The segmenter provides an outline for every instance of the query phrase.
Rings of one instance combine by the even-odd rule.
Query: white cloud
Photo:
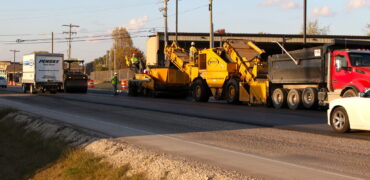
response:
[[[331,11],[331,8],[327,6],[322,6],[324,7],[318,7],[313,9],[312,11],[312,15],[316,17],[321,16],[327,17],[334,16],[335,16],[335,13]]]
[[[298,4],[293,0],[265,0],[259,4],[262,6],[279,6],[283,9],[286,10],[300,8],[300,5]]]
[[[128,24],[124,26],[121,27],[125,27],[128,31],[135,31],[141,28],[145,25],[148,20],[148,16],[143,16],[143,17],[135,19],[135,18],[130,20],[129,24]]]
[[[145,26],[145,25],[148,20],[148,16],[144,16],[139,18],[134,18],[130,20],[128,24],[120,26],[118,27],[125,28],[130,32],[133,32],[138,30],[144,26]],[[112,33],[115,28],[107,30],[107,33],[110,34]]]
[[[361,8],[366,7],[370,7],[370,0],[349,0],[347,3],[347,11],[352,11],[352,10]]]

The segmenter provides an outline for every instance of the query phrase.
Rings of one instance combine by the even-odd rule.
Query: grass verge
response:
[[[130,169],[129,165],[116,168],[107,162],[103,161],[103,157],[98,157],[79,148],[72,148],[63,142],[55,138],[45,139],[37,132],[31,132],[24,130],[25,124],[15,123],[13,119],[3,119],[6,115],[16,111],[12,109],[0,109],[0,179],[5,180],[33,179],[36,180],[58,179],[69,180],[92,179],[103,179],[110,180],[121,179],[138,180],[145,179],[144,174],[140,174],[128,176],[127,174]]]

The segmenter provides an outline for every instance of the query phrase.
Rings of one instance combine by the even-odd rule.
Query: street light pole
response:
[[[16,72],[15,67],[16,53],[21,51],[17,50],[10,50],[10,52],[13,52],[13,58],[14,56],[13,63],[13,73],[12,80],[14,83],[15,85],[15,74],[16,74],[15,70]]]

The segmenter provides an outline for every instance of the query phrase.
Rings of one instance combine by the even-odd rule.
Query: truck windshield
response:
[[[349,55],[350,57],[352,67],[353,66],[370,66],[370,53],[350,53]]]

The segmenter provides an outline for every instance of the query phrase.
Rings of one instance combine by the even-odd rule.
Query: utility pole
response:
[[[162,50],[166,50],[165,49],[168,45],[168,17],[167,13],[168,15],[168,5],[167,7],[169,0],[163,0],[164,4],[164,7],[159,10],[162,11],[163,11],[164,23],[165,28],[164,33],[164,49]],[[165,51],[164,54],[164,60],[163,65],[167,66],[166,65],[168,64],[169,66],[168,61],[168,56],[167,58]]]
[[[178,40],[178,0],[176,0],[176,37],[175,41],[177,44]]]
[[[10,52],[13,52],[13,58],[14,56],[13,63],[13,73],[12,80],[14,83],[15,85],[15,77],[16,71],[15,73],[16,69],[15,67],[16,53],[21,51],[17,50],[10,50]]]
[[[167,5],[169,0],[164,0],[164,5],[163,12],[164,10],[163,14],[164,18],[165,30],[164,34],[165,38],[165,48],[168,44],[168,18],[167,20],[168,16],[168,7]]]
[[[307,0],[304,0],[304,16],[303,14],[304,18],[304,24],[303,26],[305,27],[303,28],[304,30],[303,29],[304,33],[303,31],[304,36],[303,34],[304,38],[303,36],[304,40],[304,45],[306,48],[307,40]]]
[[[64,25],[62,26],[69,27],[69,31],[67,32],[63,32],[63,34],[67,34],[70,36],[67,38],[69,46],[68,51],[68,59],[71,59],[71,48],[72,38],[72,34],[77,34],[77,32],[73,32],[72,29],[73,28],[77,28],[81,26],[70,24],[68,25]]]
[[[52,42],[51,53],[54,54],[54,32],[52,32],[51,39],[52,37]]]
[[[213,22],[213,0],[209,0],[210,4],[209,3],[210,18],[210,48],[214,48],[214,37]]]

